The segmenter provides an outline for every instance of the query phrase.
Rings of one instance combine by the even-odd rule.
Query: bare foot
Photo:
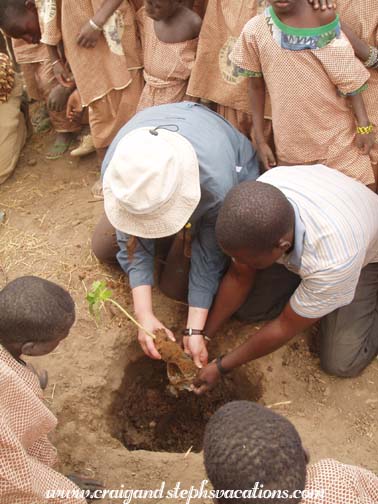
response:
[[[46,155],[46,159],[53,160],[60,158],[66,152],[67,152],[75,138],[75,134],[70,132],[64,133],[57,133],[55,141],[50,147]]]

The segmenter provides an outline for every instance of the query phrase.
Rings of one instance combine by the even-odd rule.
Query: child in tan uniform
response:
[[[16,60],[21,66],[27,90],[29,97],[36,100],[46,102],[48,113],[52,125],[57,134],[56,139],[46,155],[47,159],[56,159],[62,156],[69,148],[76,135],[81,129],[81,123],[79,118],[71,121],[66,117],[66,107],[67,101],[73,89],[60,85],[54,75],[53,68],[51,64],[47,47],[43,44],[29,44],[21,39],[15,39],[12,41]]]
[[[341,20],[341,25],[342,29],[349,39],[355,51],[356,56],[363,62],[370,72],[370,78],[368,82],[368,87],[364,93],[364,99],[369,117],[375,127],[376,141],[370,155],[375,173],[378,169],[378,148],[377,144],[378,140],[377,132],[378,124],[378,4],[373,0],[355,0],[352,2],[349,0],[338,0],[337,7]]]
[[[138,111],[151,106],[179,102],[185,99],[188,81],[195,61],[199,34],[202,22],[200,16],[184,5],[182,0],[161,0],[159,4],[151,0],[145,0],[145,6],[139,14],[143,33],[142,37],[144,52],[144,76],[146,83],[138,107]]]
[[[270,0],[271,6],[247,23],[231,54],[231,59],[250,79],[250,97],[258,152],[266,170],[277,165],[323,164],[343,172],[367,185],[374,185],[375,181],[369,154],[373,144],[372,127],[364,105],[362,94],[370,74],[355,57],[351,46],[345,36],[341,33],[339,20],[332,11],[316,12],[306,0]],[[264,138],[263,125],[265,92],[267,88],[271,98],[273,130],[277,152],[276,158]]]
[[[378,477],[372,472],[360,467],[344,464],[332,459],[324,459],[309,466],[309,453],[303,448],[301,439],[293,424],[277,413],[258,404],[247,401],[235,401],[225,405],[214,414],[206,427],[204,439],[204,461],[207,474],[214,488],[214,502],[220,504],[235,502],[242,504],[257,502],[275,504],[376,504],[378,500]]]
[[[246,22],[257,14],[258,0],[244,0],[236,2],[229,0],[209,0],[207,7],[199,40],[196,62],[189,81],[188,94],[193,97],[202,99],[206,102],[214,102],[213,108],[247,136],[251,136],[252,128],[251,110],[248,98],[248,84],[236,71],[234,66],[229,57],[235,43]]]

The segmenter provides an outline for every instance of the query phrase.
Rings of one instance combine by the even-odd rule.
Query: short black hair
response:
[[[227,404],[219,409],[212,417],[206,426],[204,440],[204,460],[207,474],[215,490],[237,490],[246,491],[254,488],[257,482],[265,486],[260,490],[286,490],[291,493],[297,490],[302,492],[305,488],[306,474],[306,459],[300,437],[294,426],[286,419],[267,408],[249,401],[235,401]],[[264,504],[295,504],[300,502],[302,498],[263,498],[254,500],[246,494],[240,498],[232,500],[241,504],[253,502]],[[219,498],[218,502],[230,502],[229,498]]]
[[[259,253],[272,251],[274,247],[278,246],[279,240],[292,228],[294,221],[294,209],[284,194],[278,189],[272,185],[256,181],[246,181],[233,188],[226,197],[219,213],[216,225],[216,233],[218,241],[224,250],[231,251],[246,249]]]
[[[0,342],[7,343],[44,342],[54,340],[68,333],[75,319],[75,306],[72,297],[65,289],[54,283],[44,279],[32,276],[25,276],[16,279],[7,284],[0,292]]]

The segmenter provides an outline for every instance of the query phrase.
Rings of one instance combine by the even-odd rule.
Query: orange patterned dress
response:
[[[5,504],[42,504],[62,502],[62,499],[45,499],[46,492],[50,490],[71,492],[79,490],[73,483],[61,474],[51,469],[57,460],[56,451],[47,436],[56,428],[56,419],[43,402],[42,394],[37,377],[23,365],[17,361],[0,345],[0,439],[1,451],[0,474],[0,503]],[[86,504],[86,499],[68,498],[63,501],[67,504]]]
[[[82,48],[76,43],[77,36],[83,26],[94,14],[102,4],[102,0],[37,0],[37,4],[42,34],[42,42],[53,46],[63,42],[66,57],[70,66],[84,106],[89,106],[89,119],[93,140],[96,148],[106,148],[123,125],[134,115],[143,85],[141,70],[141,49],[137,33],[135,9],[130,2],[124,1],[103,26],[103,35],[99,39],[95,48],[91,49]]]
[[[356,144],[356,125],[354,116],[346,96],[362,92],[370,74],[356,57],[349,42],[341,32],[338,18],[331,24],[310,31],[289,27],[282,24],[270,6],[264,13],[250,20],[244,28],[231,56],[234,63],[244,71],[244,75],[251,77],[263,77],[271,98],[273,127],[278,163],[284,165],[322,164],[338,170],[367,185],[374,184],[375,180],[370,156],[360,154]]]
[[[198,41],[198,38],[178,43],[166,43],[159,40],[155,33],[154,25],[154,21],[146,15],[144,7],[138,13],[143,29],[144,71],[144,78],[146,83],[138,105],[138,111],[153,106],[180,102],[185,100],[188,82],[195,61]]]
[[[338,0],[337,6],[342,22],[345,22],[360,38],[371,46],[378,47],[378,3],[374,0]],[[368,84],[368,88],[364,93],[364,99],[369,117],[376,128],[376,141],[378,145],[378,69],[370,69],[370,78]],[[376,146],[371,153],[371,157],[374,164],[378,164],[378,146]]]
[[[313,497],[303,497],[302,504],[374,504],[378,502],[378,477],[373,473],[365,469],[355,466],[347,465],[331,459],[325,459],[308,467],[307,471],[306,488],[306,492]],[[315,495],[319,492],[319,496]]]
[[[189,81],[188,94],[193,97],[216,103],[216,111],[228,120],[243,133],[250,137],[252,126],[248,96],[248,86],[246,81],[238,75],[229,57],[236,41],[246,22],[257,14],[258,0],[244,0],[236,2],[231,0],[209,0],[206,11],[199,40],[196,63]]]

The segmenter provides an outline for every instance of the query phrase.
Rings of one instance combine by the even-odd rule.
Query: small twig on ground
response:
[[[292,401],[285,401],[283,402],[279,402],[266,406],[266,407],[270,409],[275,407],[288,405],[292,404]]]

